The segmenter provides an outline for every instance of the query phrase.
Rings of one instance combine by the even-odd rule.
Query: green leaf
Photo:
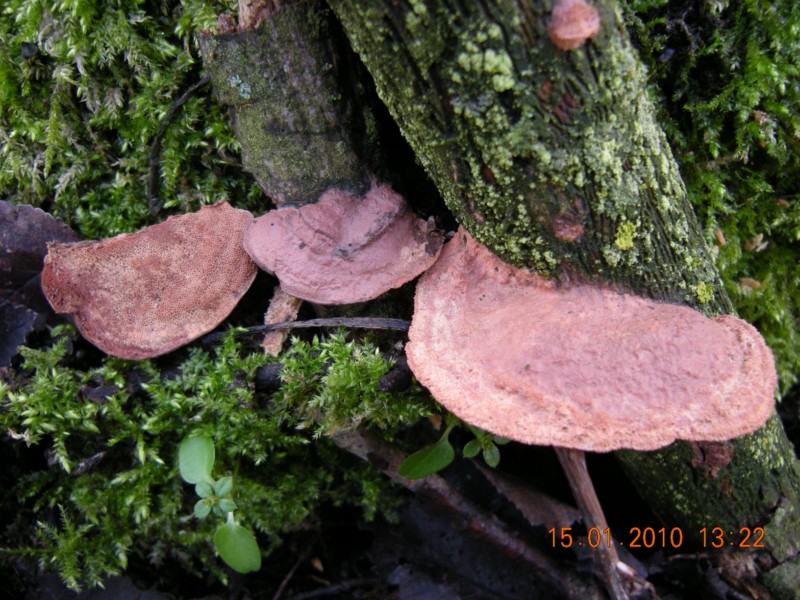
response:
[[[499,436],[493,436],[493,440],[495,444],[500,445],[504,445],[509,444],[511,440],[508,438],[503,437]]]
[[[179,469],[181,476],[186,482],[195,484],[200,482],[209,480],[214,463],[215,455],[215,451],[213,441],[209,438],[205,436],[197,436],[184,438],[179,447]]]
[[[204,500],[200,500],[195,504],[194,509],[194,513],[195,517],[199,519],[203,519],[209,515],[211,509],[208,502]]]
[[[449,426],[446,430],[442,437],[434,444],[418,451],[408,456],[398,468],[398,474],[408,479],[421,479],[437,472],[448,466],[455,459],[455,451],[449,442],[448,437],[453,426]]]
[[[232,488],[233,482],[232,478],[227,476],[221,478],[215,483],[214,487],[214,491],[217,496],[222,497],[226,496],[230,494]]]
[[[500,452],[498,448],[495,444],[491,443],[483,451],[483,457],[486,463],[492,468],[497,467],[500,461]]]
[[[195,490],[198,496],[203,499],[211,497],[214,493],[214,488],[206,481],[201,481],[195,485]]]
[[[229,522],[219,528],[214,535],[214,543],[221,559],[234,570],[240,573],[246,573],[259,570],[261,566],[261,553],[257,541],[250,531],[235,523]]]
[[[223,498],[219,500],[218,505],[220,509],[225,512],[232,512],[238,508],[236,504],[232,499],[228,498]]]
[[[476,457],[481,450],[481,444],[479,439],[473,439],[464,446],[462,453],[465,458],[472,458]]]

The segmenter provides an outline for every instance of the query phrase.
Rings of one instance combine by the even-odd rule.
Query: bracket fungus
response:
[[[773,408],[776,377],[772,355],[756,329],[734,316],[708,318],[688,307],[665,304],[587,284],[560,286],[533,273],[506,265],[461,230],[443,251],[440,260],[424,274],[418,285],[407,353],[414,374],[444,406],[468,422],[499,435],[529,444],[554,445],[600,452],[623,448],[650,451],[677,440],[721,441],[754,431],[767,420]]]
[[[416,217],[402,197],[385,184],[374,184],[364,198],[358,198],[341,189],[327,190],[316,203],[299,207],[284,207],[269,212],[256,220],[247,230],[244,240],[244,248],[261,268],[275,275],[285,292],[301,299],[321,304],[350,304],[370,300],[411,280],[430,267],[437,260],[444,238],[426,221]]]
[[[607,288],[584,284],[565,286],[503,263],[461,229],[417,285],[414,313],[406,353],[412,372],[442,405],[462,419],[491,433],[529,444],[554,445],[587,527],[608,528],[586,467],[583,450],[604,451],[619,449],[653,450],[677,440],[721,441],[754,431],[766,422],[773,410],[776,375],[772,355],[759,333],[747,323],[730,315],[711,319],[687,307],[663,304]],[[601,544],[597,558],[611,598],[628,598],[621,576],[630,578],[631,570],[620,563],[613,544]]]
[[[214,328],[227,317],[253,282],[257,268],[240,246],[245,229],[254,219],[248,211],[233,208],[224,200],[194,213],[172,217],[161,223],[132,234],[123,234],[107,240],[49,244],[42,277],[42,286],[49,301],[56,311],[73,315],[76,325],[83,336],[108,354],[127,359],[141,359],[161,355],[182,346]]]

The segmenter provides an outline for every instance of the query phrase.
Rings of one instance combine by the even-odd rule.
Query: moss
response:
[[[68,3],[33,0],[12,0],[4,4],[0,20],[0,132],[0,197],[41,206],[67,221],[85,238],[98,238],[135,230],[152,223],[144,185],[149,173],[148,152],[170,104],[203,76],[194,37],[196,31],[213,27],[217,16],[236,3],[212,0],[144,4],[134,0]],[[224,197],[243,207],[258,207],[257,196],[237,165],[238,145],[208,85],[179,109],[173,121],[168,124],[160,153],[160,197],[169,212],[188,212]]]
[[[0,387],[0,428],[31,445],[43,446],[52,454],[54,466],[30,473],[14,483],[2,502],[16,501],[14,539],[5,538],[0,559],[19,554],[38,559],[43,568],[57,571],[72,588],[97,584],[106,576],[124,570],[130,557],[150,561],[175,560],[191,574],[225,580],[227,575],[211,552],[212,522],[187,518],[196,499],[191,488],[182,484],[175,465],[178,442],[190,433],[201,433],[213,439],[218,452],[215,473],[234,475],[238,516],[257,531],[269,553],[289,531],[307,526],[321,503],[354,504],[369,518],[393,505],[386,484],[367,464],[348,461],[321,439],[311,446],[312,432],[364,424],[389,432],[430,412],[433,404],[417,387],[403,396],[378,391],[378,380],[391,366],[371,343],[351,341],[341,334],[308,343],[296,341],[283,357],[284,387],[266,402],[254,394],[255,369],[272,360],[259,353],[246,354],[231,335],[214,351],[189,350],[174,376],[164,378],[149,361],[129,362],[106,357],[98,367],[85,371],[69,368],[67,338],[62,338],[46,351],[24,350],[25,359],[19,379]],[[106,395],[100,402],[86,390],[106,385]]]
[[[649,66],[653,95],[659,107],[659,119],[681,166],[681,173],[709,244],[718,245],[717,264],[727,291],[740,315],[757,326],[765,337],[776,358],[781,387],[784,393],[800,374],[800,285],[800,264],[797,260],[797,241],[800,237],[800,155],[797,151],[796,133],[800,127],[800,89],[790,84],[800,73],[800,7],[794,3],[778,3],[767,6],[754,0],[718,4],[714,10],[704,10],[700,3],[685,8],[665,2],[628,0],[627,21],[643,58]],[[717,244],[715,230],[723,230],[726,244]],[[757,290],[742,284],[742,280],[761,283]]]

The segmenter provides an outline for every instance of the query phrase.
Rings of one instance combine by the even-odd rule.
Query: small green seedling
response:
[[[465,445],[462,451],[464,458],[474,458],[481,452],[487,465],[493,468],[498,467],[500,460],[500,452],[498,445],[506,445],[510,440],[489,433],[470,425],[469,429],[476,437]]]
[[[455,458],[455,451],[449,440],[450,433],[456,424],[451,422],[447,427],[439,440],[435,443],[409,455],[401,464],[398,469],[398,474],[408,479],[420,479],[433,474],[447,467]],[[475,458],[481,451],[486,464],[493,468],[497,467],[500,461],[500,452],[498,445],[505,445],[511,440],[491,434],[473,426],[466,425],[476,437],[464,446],[462,453],[465,458]]]
[[[212,440],[205,436],[191,436],[183,439],[179,447],[178,460],[180,475],[187,483],[194,484],[196,493],[200,499],[194,506],[194,516],[202,520],[212,513],[221,516],[227,515],[227,522],[216,530],[213,540],[219,555],[226,564],[239,573],[245,573],[259,570],[261,566],[261,551],[255,538],[250,531],[235,522],[234,513],[237,507],[231,496],[233,488],[233,478],[226,476],[215,481],[211,475],[215,460],[215,448]]]

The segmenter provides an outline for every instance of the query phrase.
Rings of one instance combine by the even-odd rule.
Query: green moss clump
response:
[[[415,382],[411,389],[401,396],[378,390],[378,380],[389,371],[391,364],[384,359],[376,346],[368,342],[348,341],[342,332],[325,339],[314,338],[310,343],[294,339],[291,348],[280,358],[284,368],[282,375],[283,384],[278,400],[286,406],[288,411],[301,412],[306,426],[314,428],[317,438],[323,434],[332,435],[337,431],[362,425],[373,426],[385,430],[415,423],[421,418],[431,416],[433,406],[429,395]]]
[[[213,520],[193,519],[194,491],[177,475],[177,446],[190,433],[203,433],[214,441],[217,451],[216,473],[234,476],[238,518],[258,533],[266,553],[277,547],[286,533],[312,522],[315,510],[323,503],[357,505],[368,519],[394,505],[386,480],[373,468],[343,454],[323,439],[312,443],[311,418],[323,428],[364,423],[387,429],[429,413],[433,404],[416,390],[405,396],[378,392],[377,381],[391,366],[370,343],[346,341],[344,334],[308,343],[296,341],[285,357],[284,387],[269,400],[254,394],[255,369],[271,360],[260,354],[246,354],[231,335],[211,353],[194,347],[172,376],[162,376],[150,361],[130,362],[107,357],[99,367],[85,371],[68,368],[68,342],[64,336],[47,350],[23,349],[25,361],[17,379],[0,386],[0,430],[23,442],[46,447],[50,466],[28,473],[9,486],[1,510],[17,515],[12,533],[4,538],[0,559],[23,555],[38,561],[43,569],[56,571],[71,588],[99,584],[105,576],[123,571],[131,557],[148,563],[177,562],[182,569],[197,576],[225,581],[226,573],[212,551]],[[109,393],[100,400],[87,391],[100,386]]]
[[[236,2],[213,0],[142,2],[138,0],[57,2],[50,0],[8,0],[0,13],[0,198],[43,207],[69,222],[85,238],[100,238],[138,229],[152,222],[146,195],[149,149],[170,105],[204,75],[194,37],[196,31],[214,27],[217,16],[235,7]],[[160,198],[173,212],[184,213],[224,198],[255,208],[262,194],[242,172],[238,160],[239,146],[207,85],[179,109],[166,128],[160,155]]]
[[[764,3],[751,0],[680,5],[662,0],[627,0],[629,28],[650,71],[650,79],[660,115],[692,201],[703,224],[708,242],[718,247],[718,263],[727,291],[741,316],[758,326],[775,354],[783,392],[796,382],[800,373],[800,264],[797,260],[800,236],[800,152],[797,133],[800,129],[800,88],[795,84],[800,74],[800,7],[795,3]]]

